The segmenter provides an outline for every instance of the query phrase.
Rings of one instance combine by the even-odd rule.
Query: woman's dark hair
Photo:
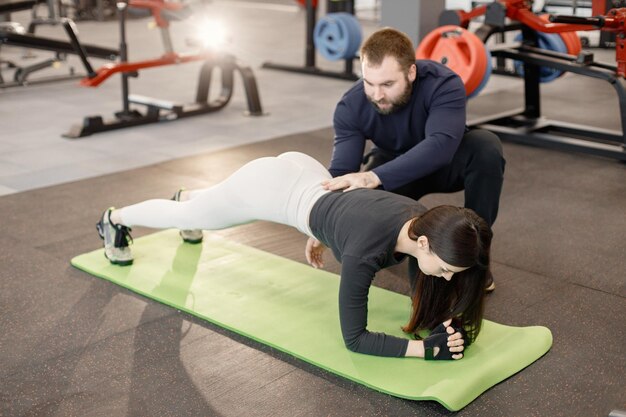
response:
[[[479,334],[483,315],[485,288],[489,266],[489,257],[492,232],[488,224],[471,209],[448,206],[437,206],[413,220],[409,228],[409,237],[415,241],[421,236],[427,237],[431,251],[449,265],[469,268],[462,272],[456,273],[450,281],[437,277],[428,276],[419,270],[415,290],[412,299],[413,310],[409,322],[403,329],[406,333],[415,333],[425,329],[432,329],[445,320],[453,318],[453,325],[461,327],[468,333],[466,343],[472,343]]]
[[[363,44],[360,51],[361,60],[366,59],[370,65],[377,66],[381,65],[385,57],[390,56],[396,59],[404,73],[407,74],[411,66],[415,64],[415,51],[411,39],[403,33],[393,28],[383,28],[373,33]]]

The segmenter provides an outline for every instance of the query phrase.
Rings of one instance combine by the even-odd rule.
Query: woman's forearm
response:
[[[424,344],[422,340],[409,340],[408,346],[405,355],[407,357],[416,357],[423,358],[425,354],[424,351]]]

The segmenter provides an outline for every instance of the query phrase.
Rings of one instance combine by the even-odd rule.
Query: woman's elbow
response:
[[[349,350],[353,352],[359,352],[360,341],[360,337],[349,337],[351,338],[344,337],[344,341],[345,347]]]

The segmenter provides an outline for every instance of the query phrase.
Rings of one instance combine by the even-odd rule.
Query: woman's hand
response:
[[[447,345],[449,350],[452,354],[452,359],[457,360],[463,358],[464,346],[465,342],[463,338],[463,334],[451,326],[452,319],[450,319],[442,323],[448,336],[447,341]],[[437,352],[435,356],[439,353]]]
[[[425,340],[410,340],[405,356],[423,357],[428,360],[458,360],[463,358],[464,344],[463,334],[455,329],[451,326],[452,320],[450,319],[440,324]]]
[[[308,263],[316,269],[324,267],[323,258],[323,254],[326,248],[320,241],[312,237],[308,239],[306,246],[305,255]]]

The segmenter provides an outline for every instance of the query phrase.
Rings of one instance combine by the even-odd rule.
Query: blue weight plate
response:
[[[348,45],[347,44],[348,40],[347,29],[341,26],[336,19],[326,17],[319,20],[314,31],[314,45],[323,57],[329,60],[335,60],[340,59]]]
[[[563,53],[567,53],[567,48],[563,40],[559,34],[555,33],[551,34],[549,33],[537,32],[538,40],[538,47],[542,49]],[[546,83],[554,80],[563,74],[562,70],[546,67],[540,67],[540,83]],[[522,76],[524,75],[523,61],[514,61],[515,71]],[[521,42],[523,38],[521,34],[519,34],[515,37],[515,41]]]
[[[477,96],[486,85],[491,75],[493,69],[492,58],[490,51],[486,45],[484,45],[485,49],[485,52],[487,56],[487,67],[484,75],[479,85],[468,97],[468,99]]]
[[[355,57],[361,45],[362,39],[362,30],[360,24],[358,20],[354,15],[347,13],[338,13],[344,21],[349,28],[350,38],[350,44],[345,54],[344,58],[349,59]]]
[[[324,58],[332,61],[354,57],[361,43],[361,34],[360,27],[355,17],[347,13],[332,13],[319,20],[316,25],[314,31],[314,43],[316,48]]]

